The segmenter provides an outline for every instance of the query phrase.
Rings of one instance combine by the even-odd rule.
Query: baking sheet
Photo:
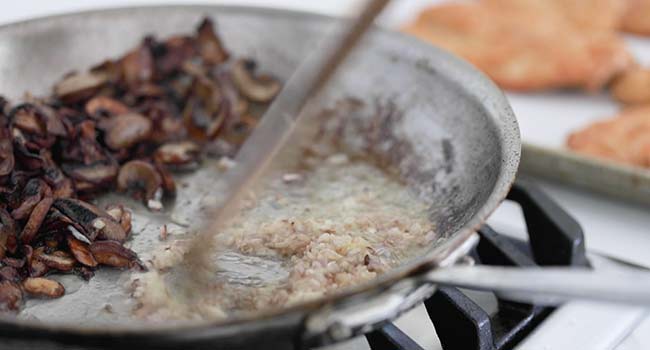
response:
[[[520,168],[522,172],[564,182],[597,192],[650,205],[650,170],[637,167],[633,167],[585,156],[572,152],[565,147],[565,140],[572,131],[579,130],[596,121],[612,117],[620,110],[621,106],[609,97],[606,91],[590,94],[580,91],[565,90],[533,93],[506,93],[520,124],[523,144],[522,162]],[[397,30],[404,24],[416,18],[419,12],[429,6],[447,2],[460,2],[452,0],[422,0],[398,3],[392,6],[381,20],[382,25]],[[629,35],[625,35],[625,39],[632,54],[642,65],[650,67],[650,38]]]
[[[637,167],[623,165],[605,160],[582,156],[567,149],[565,143],[567,136],[573,131],[583,128],[592,123],[615,115],[622,108],[604,92],[593,94],[576,91],[557,91],[538,93],[506,93],[519,122],[524,144],[521,167],[523,172],[565,182],[598,192],[650,205],[650,170]],[[650,66],[650,38],[626,36],[626,41],[632,53],[642,65]]]

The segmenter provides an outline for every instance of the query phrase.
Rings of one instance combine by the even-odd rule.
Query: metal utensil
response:
[[[210,265],[209,256],[213,249],[213,236],[222,230],[230,218],[234,216],[239,208],[240,202],[271,163],[298,127],[307,112],[306,107],[333,75],[341,62],[345,59],[390,0],[370,0],[353,23],[340,35],[336,34],[313,53],[301,64],[265,113],[260,123],[244,144],[236,156],[235,165],[226,175],[227,191],[224,204],[217,210],[212,223],[193,238],[192,246],[185,255],[185,260],[193,273],[200,278],[205,277],[205,267]]]
[[[536,268],[481,266],[454,266],[434,270],[422,277],[422,279],[434,283],[491,291],[505,295],[511,300],[540,305],[557,305],[570,300],[582,299],[627,304],[650,307],[650,273],[642,270],[636,271],[629,270],[623,271],[599,271],[584,269],[553,267]]]

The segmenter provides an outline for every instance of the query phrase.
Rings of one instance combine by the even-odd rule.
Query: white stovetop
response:
[[[613,257],[650,268],[650,255],[647,250],[650,245],[650,217],[648,208],[607,198],[564,186],[540,181],[539,183],[548,194],[555,199],[579,221],[585,231],[587,246],[590,251]],[[344,15],[350,13],[362,0],[338,0],[316,1],[292,0],[215,0],[211,1],[157,0],[96,0],[92,1],[72,0],[24,0],[4,3],[0,16],[0,24],[35,17],[95,8],[128,6],[132,5],[193,3],[210,4],[237,4],[298,9],[333,15]],[[418,9],[440,0],[395,0],[380,20],[381,25],[394,28],[413,16]],[[648,321],[637,327],[628,327],[632,334],[606,340],[612,345],[604,348],[616,348],[621,350],[644,349],[650,348],[650,322]],[[513,234],[525,232],[518,208],[513,205],[503,205],[491,218],[489,223],[498,230]],[[642,313],[613,307],[602,307],[590,306],[586,309],[594,310],[592,318],[620,318],[619,326],[623,323],[637,323]],[[408,321],[422,316],[423,309],[416,309],[405,319],[397,323],[416,332],[416,339],[428,348],[439,346],[433,334],[425,330],[418,333],[418,328],[408,327],[414,322]],[[539,135],[552,133],[552,126],[537,125]],[[552,349],[547,346],[536,347],[531,345],[525,348],[544,349]],[[570,319],[566,326],[572,327]],[[611,112],[604,109],[603,114]]]

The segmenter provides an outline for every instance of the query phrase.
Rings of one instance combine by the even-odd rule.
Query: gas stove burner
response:
[[[499,234],[487,225],[478,231],[481,238],[472,256],[478,263],[487,265],[532,266],[541,265],[590,266],[586,256],[583,233],[579,225],[570,215],[532,183],[526,180],[520,179],[515,184],[506,198],[520,205],[525,219],[529,238],[528,243]],[[505,297],[497,295],[498,310],[490,315],[458,288],[448,287],[439,287],[434,295],[424,302],[427,312],[434,326],[444,350],[462,349],[467,350],[492,350],[511,349],[529,333],[555,309],[509,301]],[[372,350],[417,350],[423,348],[391,322],[381,328],[365,335]]]

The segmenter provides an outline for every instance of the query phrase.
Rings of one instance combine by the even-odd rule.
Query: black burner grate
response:
[[[478,263],[490,265],[524,266],[543,265],[588,266],[585,250],[583,233],[578,223],[552,200],[533,184],[525,180],[518,180],[506,198],[517,203],[521,206],[526,223],[529,238],[528,242],[519,241],[499,234],[486,225],[479,232],[481,239],[476,249],[472,254]],[[552,312],[552,308],[519,303],[501,299],[497,295],[498,308],[496,313],[490,315],[461,291],[452,287],[440,287],[433,296],[424,302],[442,345],[445,350],[494,350],[511,349],[528,334],[547,316]],[[422,348],[414,341],[393,324],[389,323],[382,328],[366,335],[372,350],[418,350]]]

